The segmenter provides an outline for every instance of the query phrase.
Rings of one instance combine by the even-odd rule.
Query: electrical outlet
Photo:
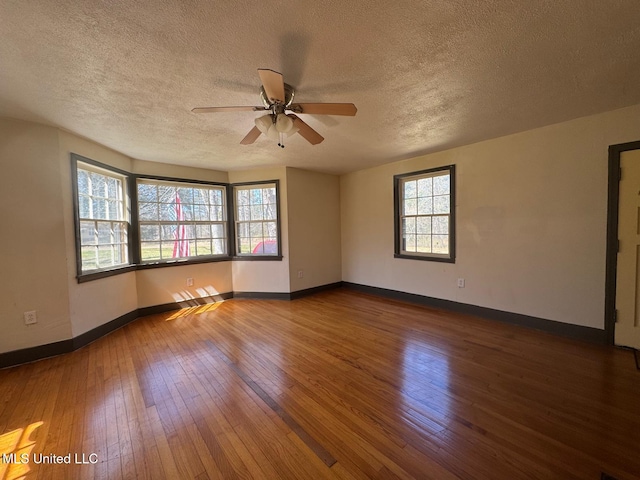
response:
[[[28,312],[24,312],[23,317],[24,315],[24,322],[26,325],[30,325],[38,323],[37,322],[37,315],[36,311],[26,311]]]
[[[304,274],[303,270],[299,270],[297,274],[299,279],[303,278],[304,276]]]
[[[186,284],[189,288],[190,287],[194,285],[194,281],[192,277],[190,277],[186,279]]]
[[[465,279],[463,278],[458,278],[457,283],[458,288],[465,288]]]

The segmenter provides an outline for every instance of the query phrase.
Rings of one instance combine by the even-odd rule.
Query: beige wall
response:
[[[229,183],[238,183],[258,181],[279,180],[280,210],[280,217],[282,252],[283,257],[282,261],[260,261],[240,260],[232,262],[233,291],[238,292],[265,292],[286,293],[290,292],[289,263],[288,211],[287,178],[285,166],[277,168],[271,168],[229,172]]]
[[[213,302],[221,299],[220,294],[230,293],[233,289],[231,275],[231,262],[218,262],[159,268],[155,268],[136,271],[137,291],[138,296],[137,301],[140,308],[177,302],[185,307],[195,305],[194,299],[203,299],[207,302]],[[187,278],[193,279],[193,286],[187,286]]]
[[[137,309],[137,297],[135,271],[115,276],[84,283],[78,283],[76,277],[76,253],[70,154],[75,153],[91,159],[127,171],[131,171],[131,159],[117,152],[67,132],[59,131],[59,154],[61,189],[63,200],[63,215],[65,227],[66,248],[67,282],[69,291],[70,319],[73,337],[79,335]]]
[[[292,168],[287,168],[288,215],[290,288],[292,292],[341,281],[340,209],[340,188],[339,177],[332,175]],[[297,277],[301,270],[303,278]]]
[[[348,174],[341,178],[342,276],[345,281],[423,295],[585,326],[604,328],[604,300],[608,145],[640,139],[640,105],[429,155]],[[456,163],[457,173],[457,257],[455,264],[393,258],[393,175]],[[466,278],[466,289],[457,289],[456,278]]]
[[[7,119],[0,119],[0,163],[2,170],[0,177],[0,249],[3,253],[0,281],[0,352],[10,351],[60,341],[71,337],[69,298],[65,254],[65,232],[63,214],[63,202],[60,185],[60,165],[58,159],[58,133],[57,129],[31,123]],[[37,310],[38,323],[30,326],[24,325],[23,312]]]

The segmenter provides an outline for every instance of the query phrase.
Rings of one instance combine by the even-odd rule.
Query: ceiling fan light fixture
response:
[[[278,132],[287,134],[293,127],[293,122],[291,118],[283,113],[279,113],[276,118],[275,126]]]
[[[273,123],[272,118],[270,114],[256,118],[255,123],[256,127],[260,130],[260,132],[266,135],[273,125]]]

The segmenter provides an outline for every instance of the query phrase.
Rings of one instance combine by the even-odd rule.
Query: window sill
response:
[[[147,269],[189,265],[198,264],[231,261],[233,257],[227,256],[223,256],[221,257],[211,257],[199,259],[178,260],[167,262],[148,263],[140,264],[133,264],[106,270],[80,274],[76,276],[78,284],[126,273],[133,271]]]
[[[136,265],[136,270],[142,270],[146,269],[159,268],[197,264],[210,263],[223,262],[232,260],[232,257],[228,256],[221,256],[215,257],[198,258],[177,260],[167,261],[151,262],[143,263]]]
[[[108,270],[104,270],[80,274],[76,277],[78,283],[83,283],[99,279],[113,276],[137,270],[136,265],[126,265],[124,266],[116,267]]]
[[[455,257],[435,256],[418,255],[414,255],[400,254],[394,254],[394,258],[406,259],[427,261],[431,261],[449,263],[455,263]]]
[[[232,257],[232,261],[281,261],[284,257],[281,255],[239,255]]]

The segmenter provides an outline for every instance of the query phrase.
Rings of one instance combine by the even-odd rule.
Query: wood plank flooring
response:
[[[603,472],[619,480],[640,478],[640,375],[631,351],[573,341],[519,327],[375,297],[342,288],[293,301],[234,300],[192,309],[144,317],[74,353],[0,371],[0,452],[28,453],[30,464],[0,464],[0,480],[84,478],[254,479],[600,479]],[[73,464],[36,464],[37,456],[69,455]],[[73,454],[90,459],[96,463],[74,464]]]

